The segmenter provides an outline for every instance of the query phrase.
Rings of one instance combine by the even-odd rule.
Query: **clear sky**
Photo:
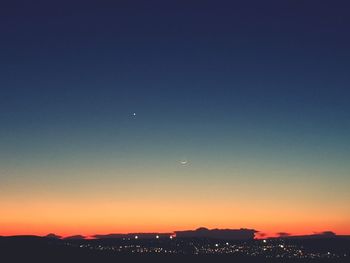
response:
[[[0,235],[54,233],[63,235],[80,234],[87,235],[121,232],[173,231],[200,227],[219,228],[253,228],[269,235],[281,232],[304,234],[329,230],[341,234],[350,234],[350,88],[350,18],[348,1],[217,1],[11,1],[0,6]]]

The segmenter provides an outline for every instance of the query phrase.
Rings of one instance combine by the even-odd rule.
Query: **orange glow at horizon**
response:
[[[341,181],[335,183],[326,177],[314,177],[307,171],[283,170],[283,177],[278,170],[274,170],[269,167],[262,168],[251,164],[238,172],[223,165],[219,167],[198,168],[194,166],[169,168],[165,167],[119,167],[111,166],[74,167],[49,169],[48,167],[6,170],[2,173],[13,180],[0,185],[0,235],[45,235],[52,233],[63,236],[79,235],[90,236],[97,234],[141,232],[168,232],[193,229],[200,227],[215,228],[247,228],[254,229],[269,236],[275,236],[279,231],[297,235],[328,231],[332,231],[338,234],[350,234],[350,210],[348,204],[350,198],[347,184]],[[29,179],[15,179],[24,173]],[[259,178],[250,174],[259,174]],[[220,179],[214,176],[220,174]]]
[[[263,207],[260,209],[248,210],[248,203],[236,204],[209,202],[204,204],[200,202],[183,202],[183,200],[145,200],[141,201],[133,200],[121,202],[113,200],[90,200],[61,201],[55,200],[15,203],[0,203],[2,210],[0,221],[2,227],[0,235],[45,235],[53,233],[63,236],[68,236],[80,234],[86,236],[98,234],[144,232],[163,232],[172,233],[178,230],[195,229],[202,226],[209,228],[250,228],[255,229],[271,237],[280,232],[287,232],[295,235],[310,234],[326,231],[333,231],[338,234],[350,234],[350,227],[345,220],[337,220],[338,216],[326,215],[315,220],[315,213],[309,214],[306,207],[297,211],[292,208],[285,208],[282,213],[278,205],[270,204],[271,209],[267,210]]]

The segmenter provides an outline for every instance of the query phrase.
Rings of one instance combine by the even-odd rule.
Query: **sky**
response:
[[[340,1],[150,1],[3,1],[0,7],[0,235],[34,234],[85,235],[136,232],[163,232],[203,227],[214,228],[253,228],[271,237],[280,232],[302,235],[331,230],[339,234],[350,234],[350,138],[350,65],[349,2]]]

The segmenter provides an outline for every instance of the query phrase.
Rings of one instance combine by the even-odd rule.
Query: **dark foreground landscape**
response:
[[[75,238],[71,239],[62,239],[50,237],[22,236],[14,237],[0,237],[0,247],[1,257],[0,262],[292,262],[350,262],[350,239],[346,237],[320,238],[295,238],[242,241],[181,238],[157,238],[151,239],[129,238],[108,238],[87,240]]]

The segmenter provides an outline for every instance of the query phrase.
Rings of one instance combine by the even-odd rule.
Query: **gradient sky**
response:
[[[328,230],[341,234],[350,234],[350,73],[350,18],[348,1],[215,1],[16,1],[0,2],[0,235],[56,233],[62,235],[128,232],[174,231],[202,226],[213,228],[253,228],[271,235],[281,231],[296,234],[306,234]]]

